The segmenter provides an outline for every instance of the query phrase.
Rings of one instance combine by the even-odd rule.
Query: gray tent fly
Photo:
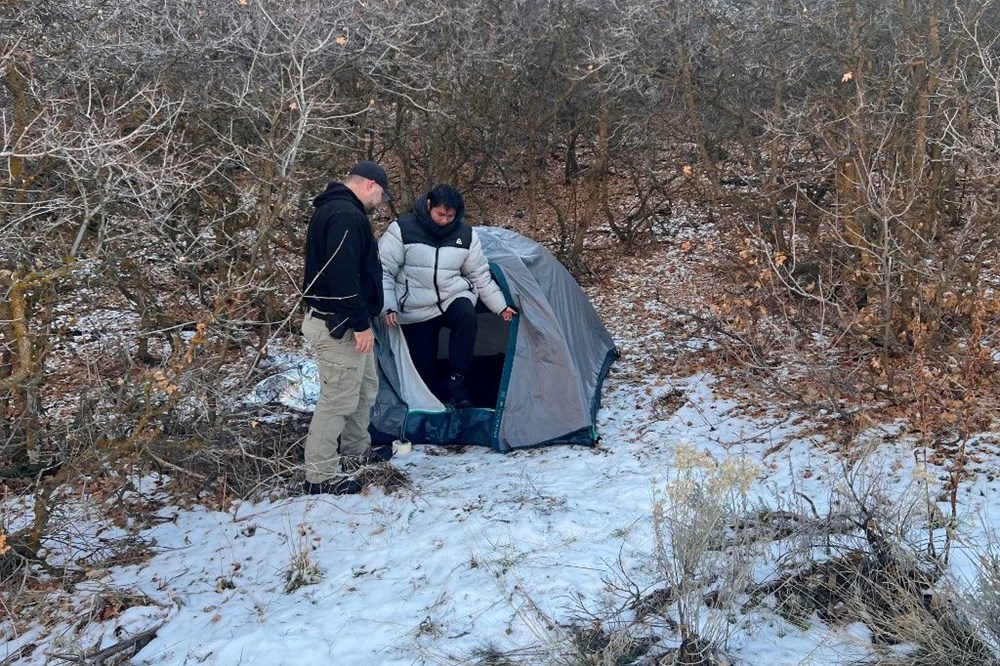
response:
[[[467,379],[473,407],[454,410],[441,400],[438,386],[427,386],[417,373],[398,328],[390,328],[379,322],[376,328],[380,387],[370,429],[377,444],[398,439],[417,443],[485,445],[499,452],[559,443],[592,444],[597,442],[596,417],[604,378],[619,352],[590,302],[571,274],[542,246],[513,231],[501,228],[476,226],[495,281],[519,314],[510,324],[479,306],[479,325],[473,365]],[[443,373],[447,355],[447,329],[439,342],[439,361]]]

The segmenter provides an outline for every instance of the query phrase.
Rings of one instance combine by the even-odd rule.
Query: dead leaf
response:
[[[840,82],[845,83],[849,82],[854,79],[853,78],[853,72],[849,71],[848,71],[844,73]]]

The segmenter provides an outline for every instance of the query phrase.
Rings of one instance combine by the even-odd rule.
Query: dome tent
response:
[[[437,386],[426,386],[410,360],[403,334],[379,321],[376,328],[380,389],[372,414],[373,441],[381,444],[398,438],[418,443],[487,445],[500,452],[555,443],[592,444],[597,441],[596,418],[602,384],[610,365],[619,355],[610,336],[590,302],[571,274],[542,246],[513,231],[498,227],[475,227],[495,280],[519,315],[509,323],[478,306],[479,326],[473,364],[466,381],[474,407],[454,410],[443,403]],[[439,363],[443,374],[447,361],[447,329],[439,341]]]

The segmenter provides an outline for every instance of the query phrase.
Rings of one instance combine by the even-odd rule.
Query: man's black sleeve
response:
[[[367,308],[362,297],[360,280],[363,237],[353,216],[343,223],[331,225],[326,241],[327,247],[327,255],[332,257],[324,274],[328,292],[332,298],[332,308],[339,317],[347,317],[347,326],[357,331],[364,331],[370,327]]]

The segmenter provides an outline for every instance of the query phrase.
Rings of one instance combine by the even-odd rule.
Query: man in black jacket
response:
[[[303,291],[306,310],[301,330],[316,356],[321,383],[319,396],[305,444],[306,493],[352,494],[360,492],[363,486],[350,473],[374,459],[368,427],[378,388],[371,319],[379,315],[383,306],[382,271],[375,238],[368,215],[389,196],[388,176],[381,166],[371,161],[360,161],[352,168],[343,182],[333,181],[314,201],[315,208],[307,232]]]

